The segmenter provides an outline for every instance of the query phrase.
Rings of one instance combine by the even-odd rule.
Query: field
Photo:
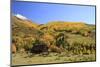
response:
[[[46,24],[38,24],[29,20],[25,20],[18,18],[14,16],[12,16],[12,42],[11,47],[12,45],[12,65],[19,65],[36,64],[43,64],[52,63],[75,62],[96,61],[96,48],[95,31],[95,25],[87,24],[86,24],[83,22],[74,22],[56,21],[49,22]]]
[[[42,64],[55,63],[62,63],[66,62],[64,63],[73,62],[83,62],[88,61],[86,62],[91,61],[95,61],[95,59],[96,59],[94,54],[86,55],[68,55],[64,53],[60,54],[54,53],[50,53],[49,55],[45,56],[38,54],[31,57],[30,58],[27,54],[23,53],[24,54],[17,53],[19,54],[15,54],[17,55],[12,58],[13,59],[12,62],[13,65],[21,65],[34,64]]]

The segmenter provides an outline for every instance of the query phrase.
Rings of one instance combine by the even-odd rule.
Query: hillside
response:
[[[91,31],[95,29],[95,27],[96,26],[87,24],[80,22],[71,22],[57,21],[48,22],[47,24],[40,24],[40,25],[33,22],[29,20],[24,20],[19,18],[15,16],[12,16],[12,27],[13,31],[12,31],[14,35],[15,35],[17,31],[17,35],[19,31],[23,33],[24,34],[28,34],[26,35],[31,34],[37,35],[41,33],[47,33],[45,32],[49,33],[60,32],[64,32],[78,34],[83,34],[83,36],[86,32],[87,36],[90,32],[91,34]]]
[[[53,33],[60,32],[65,32],[69,33],[78,34],[85,36],[87,36],[91,33],[94,28],[95,30],[95,26],[90,26],[84,23],[80,22],[71,22],[57,21],[53,21],[51,22],[50,22],[46,24],[39,26],[40,30],[42,30],[42,31],[51,33],[52,31]]]
[[[13,36],[19,36],[23,35],[21,36],[28,35],[26,36],[31,35],[32,35],[35,34],[33,35],[37,34],[37,35],[41,33],[42,33],[38,28],[38,24],[35,23],[28,20],[24,20],[16,17],[17,16],[12,16],[12,30]]]
[[[38,24],[29,20],[22,16],[18,16],[20,15],[16,16],[12,16],[12,44],[14,48],[12,50],[15,54],[16,52],[16,56],[13,56],[13,57],[12,61],[13,65],[26,64],[39,64],[44,63],[61,62],[59,61],[64,62],[87,61],[95,61],[96,44],[95,37],[95,25],[86,24],[82,22],[74,22],[56,21],[49,22],[46,24]],[[48,49],[49,54],[44,57],[44,55],[40,55],[43,53],[37,54],[32,53],[37,56],[29,56],[31,53],[31,48],[32,50],[34,46],[38,46],[40,45],[44,45],[49,48]],[[34,49],[38,51],[43,50],[41,51],[45,50],[45,49],[38,47]],[[42,62],[39,61],[43,60],[42,61]],[[25,61],[22,60],[24,59]],[[23,18],[20,18],[21,17]],[[29,62],[30,61],[32,62]]]
[[[13,39],[12,37],[13,40],[17,41],[18,46],[22,41],[22,44],[25,45],[23,42],[27,41],[26,42],[31,44],[31,42],[29,41],[35,42],[37,40],[41,41],[49,45],[52,44],[49,42],[54,40],[57,41],[55,40],[60,34],[64,34],[64,36],[70,37],[70,35],[74,35],[74,36],[74,40],[76,36],[77,39],[77,35],[81,37],[81,40],[84,36],[85,39],[88,39],[92,33],[92,32],[94,29],[94,25],[91,25],[80,22],[72,22],[56,21],[49,22],[46,24],[36,24],[36,23],[26,19],[22,19],[15,16],[12,16],[12,35]],[[73,39],[73,36],[71,36],[72,37]],[[65,39],[66,41],[66,38]]]
[[[35,23],[30,21],[31,20],[24,20],[15,16],[12,16],[12,41],[14,41],[16,45],[18,51],[19,50],[22,48],[25,48],[26,50],[29,49],[29,48],[32,43],[33,42],[38,38],[39,38],[40,35],[44,33],[42,31],[38,29],[38,24]],[[28,46],[28,47],[27,48],[27,46]]]

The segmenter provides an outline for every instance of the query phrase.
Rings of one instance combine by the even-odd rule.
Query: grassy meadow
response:
[[[19,18],[15,17],[17,16],[12,16],[12,45],[11,43],[12,49],[12,65],[19,65],[36,64],[41,64],[52,63],[75,62],[91,61],[95,61],[96,59],[96,48],[95,31],[95,25],[87,24],[86,24],[83,22],[75,22],[57,21],[53,21],[49,22],[46,24],[38,24],[34,22],[32,22],[28,20],[23,20]],[[45,44],[46,48],[47,46],[48,48],[47,50],[42,48],[36,47],[38,48],[37,51],[40,50],[40,53],[32,53],[31,51],[35,45],[36,46],[41,45]],[[48,52],[48,54],[46,53],[44,52]]]

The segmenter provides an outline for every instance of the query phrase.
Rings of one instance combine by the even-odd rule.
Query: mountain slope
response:
[[[40,24],[40,25],[30,21],[31,20],[25,19],[24,19],[14,16],[12,16],[12,40],[14,40],[17,48],[19,51],[21,48],[25,48],[23,49],[27,50],[31,49],[33,45],[41,44],[45,43],[48,46],[53,45],[53,47],[50,47],[51,51],[53,51],[57,52],[59,50],[56,48],[60,47],[59,48],[61,47],[66,48],[68,44],[72,46],[72,44],[74,49],[74,45],[75,43],[77,47],[77,42],[81,48],[83,44],[86,48],[88,44],[90,47],[91,45],[95,46],[95,38],[90,37],[92,36],[96,36],[94,35],[96,34],[92,35],[91,32],[94,30],[90,27],[95,27],[81,22],[71,22],[57,21],[53,21],[46,24]],[[91,34],[91,36],[89,35]]]
[[[86,35],[87,36],[90,32],[91,34],[92,28],[88,27],[88,25],[84,23],[80,22],[71,22],[57,21],[53,21],[51,22],[50,22],[46,24],[42,25],[38,28],[41,28],[39,29],[45,32],[54,32],[52,33],[56,32],[54,33],[59,32],[65,32],[69,33],[70,31],[70,33],[79,34]]]
[[[24,20],[19,18],[15,16],[12,16],[12,30],[13,36],[19,36],[23,35],[21,36],[28,35],[35,36],[37,33],[37,35],[41,33],[43,33],[36,27],[39,26],[35,23],[28,20]]]

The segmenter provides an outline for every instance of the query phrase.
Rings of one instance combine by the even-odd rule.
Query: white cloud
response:
[[[24,16],[20,14],[16,14],[15,16],[24,20],[28,19]]]

